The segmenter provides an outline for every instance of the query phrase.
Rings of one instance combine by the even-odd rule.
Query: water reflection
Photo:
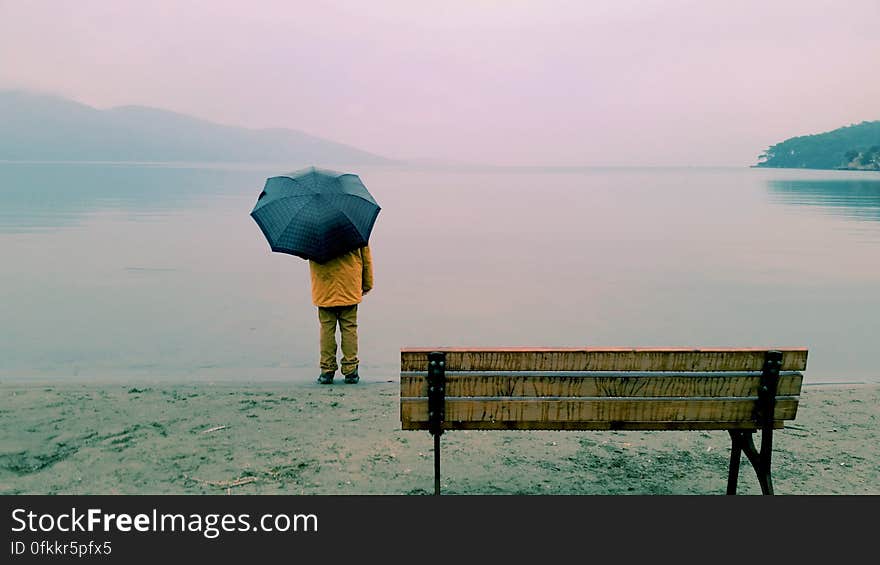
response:
[[[861,180],[839,179],[832,180],[804,179],[790,180],[768,180],[768,187],[775,201],[785,204],[794,205],[815,206],[827,213],[857,220],[880,221],[880,178]]]
[[[220,168],[141,164],[41,163],[0,163],[0,233],[26,232],[75,226],[87,215],[104,210],[124,211],[136,215],[161,215],[179,211],[200,198],[235,194],[251,188],[256,195],[268,174],[263,170],[225,170]]]

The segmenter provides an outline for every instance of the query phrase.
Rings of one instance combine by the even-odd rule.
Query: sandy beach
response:
[[[0,494],[265,494],[424,495],[433,493],[433,441],[428,432],[399,429],[399,381],[363,379],[358,385],[303,383],[41,383],[0,383]],[[730,446],[726,432],[572,432],[524,431],[496,432],[452,431],[442,435],[442,490],[444,494],[689,495],[724,495]],[[880,495],[879,384],[806,385],[795,422],[774,435],[773,481],[778,495]],[[739,480],[739,494],[761,494],[752,469],[744,460]]]

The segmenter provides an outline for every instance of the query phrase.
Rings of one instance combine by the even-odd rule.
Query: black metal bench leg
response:
[[[434,469],[435,473],[434,486],[434,495],[440,495],[440,434],[436,434],[433,436],[434,440]]]
[[[759,462],[758,479],[762,489],[762,493],[766,495],[773,495],[774,493],[771,476],[772,436],[773,432],[772,428],[762,430],[761,447]]]
[[[726,495],[734,495],[736,494],[742,449],[740,441],[740,436],[742,432],[731,430],[729,432],[731,439],[731,452],[727,490]]]
[[[735,494],[739,467],[740,453],[745,453],[756,474],[763,495],[774,495],[770,470],[772,445],[772,429],[768,435],[766,431],[762,433],[762,447],[760,453],[756,448],[753,439],[753,431],[730,431],[732,446],[727,494]]]

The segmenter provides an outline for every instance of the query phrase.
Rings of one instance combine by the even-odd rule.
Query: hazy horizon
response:
[[[765,148],[787,138],[826,131],[880,117],[880,78],[873,72],[880,49],[880,35],[876,31],[880,2],[860,0],[841,5],[817,0],[736,3],[686,1],[542,2],[473,0],[468,2],[248,2],[182,2],[124,3],[105,1],[11,3],[0,0],[0,89],[19,89],[54,94],[100,109],[130,105],[151,106],[234,127],[293,129],[393,159],[425,159],[494,165],[559,166],[752,166]]]

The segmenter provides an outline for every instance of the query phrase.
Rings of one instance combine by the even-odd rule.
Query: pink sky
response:
[[[395,158],[419,158],[517,165],[751,165],[766,146],[792,136],[816,133],[867,120],[880,120],[880,1],[749,0],[467,1],[180,1],[0,0],[0,88],[28,88],[57,93],[99,108],[135,104],[164,108],[224,123],[252,127],[289,127]]]

